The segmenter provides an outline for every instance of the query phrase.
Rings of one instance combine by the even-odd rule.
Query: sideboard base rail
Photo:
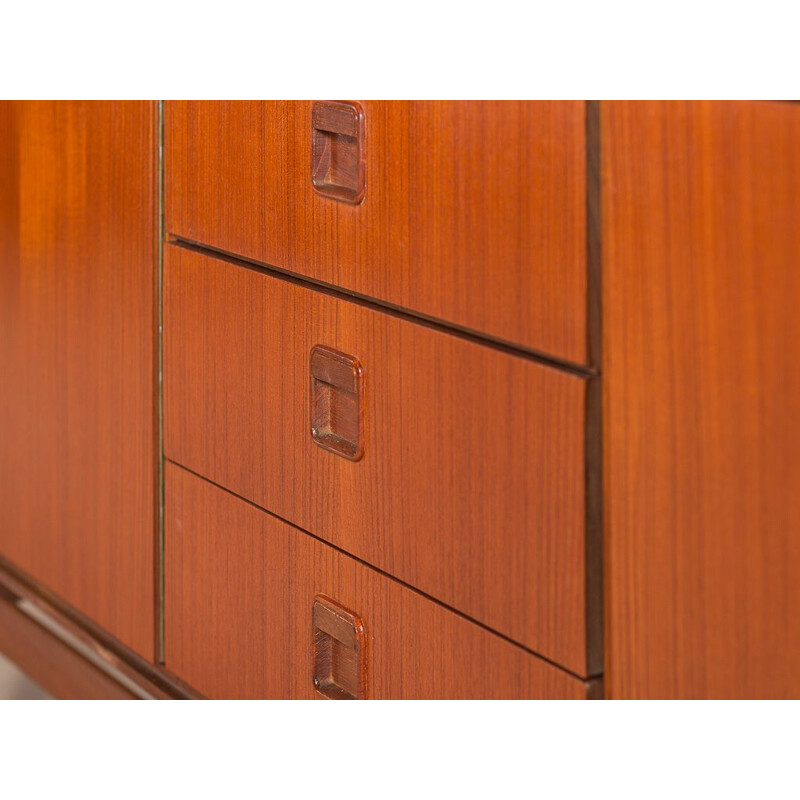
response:
[[[152,664],[106,633],[78,612],[68,606],[0,556],[0,651],[26,673],[47,692],[60,699],[203,699],[201,695],[163,668]]]

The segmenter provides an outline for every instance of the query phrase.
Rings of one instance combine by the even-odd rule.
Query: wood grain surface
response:
[[[361,205],[351,205],[318,195],[312,186],[312,102],[216,102],[166,102],[165,107],[165,211],[167,232],[374,298],[572,362],[587,363],[586,189],[585,110],[583,102],[438,102],[362,101],[366,130],[366,194]]]
[[[57,699],[101,700],[124,700],[137,699],[134,694],[88,661],[9,602],[5,601],[0,592],[0,651],[40,686]]]
[[[606,687],[610,697],[691,698],[800,698],[800,374],[796,359],[800,322],[800,105],[773,103],[638,103],[602,104],[603,199],[606,571]]]
[[[287,524],[170,463],[166,472],[166,667],[211,698],[320,698],[313,684],[312,611],[315,596],[323,594],[360,616],[366,629],[366,697],[375,699],[476,698],[586,698],[587,684]]]
[[[155,245],[154,104],[149,102],[0,102],[0,521],[0,553],[139,653],[152,658],[154,639],[153,573],[155,452],[154,283]]]
[[[582,675],[595,674],[586,653],[586,621],[584,433],[586,381],[576,376],[252,270],[173,246],[165,247],[165,420],[167,457],[384,570]],[[355,357],[362,365],[364,386],[364,455],[356,463],[320,448],[311,437],[309,354],[318,343]]]
[[[39,584],[4,559],[0,557],[0,596],[8,599],[31,620],[43,627],[61,643],[66,645],[92,666],[126,687],[138,697],[158,699],[202,699],[202,696],[159,664],[155,664],[136,653],[84,615],[74,609],[45,587]]]

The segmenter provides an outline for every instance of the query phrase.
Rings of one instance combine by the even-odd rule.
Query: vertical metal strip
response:
[[[164,514],[164,431],[163,408],[163,255],[164,233],[164,113],[163,100],[158,100],[157,105],[157,299],[157,469],[158,476],[157,507],[157,525],[155,559],[156,618],[155,633],[155,655],[156,663],[163,664],[165,660],[165,640],[164,629],[165,625],[164,604],[165,587],[164,570],[165,519]]]

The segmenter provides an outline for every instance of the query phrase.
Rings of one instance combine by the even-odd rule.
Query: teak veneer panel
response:
[[[150,102],[0,102],[0,471],[0,553],[137,652],[152,659],[154,638],[153,581],[155,452],[154,282],[155,246],[155,105]]]
[[[603,104],[604,332],[607,639],[606,687],[610,697],[695,698],[800,697],[800,370],[797,365],[800,311],[800,105],[774,103],[625,103]]]
[[[166,471],[166,667],[210,698],[320,698],[313,685],[312,610],[315,596],[324,594],[362,618],[366,631],[366,697],[376,699],[479,698],[587,698],[587,684],[304,533],[170,463]]]
[[[165,247],[164,359],[166,456],[494,628],[581,675],[598,674],[587,667],[584,436],[586,381],[576,376],[234,264],[174,246]],[[356,463],[319,447],[310,436],[310,351],[318,343],[358,359],[364,380],[364,456]]]
[[[167,232],[296,273],[580,364],[587,361],[586,172],[586,115],[584,102],[361,101],[365,119],[366,193],[362,204],[351,205],[319,195],[312,185],[312,103],[305,101],[211,102],[166,102],[165,107],[165,219]]]

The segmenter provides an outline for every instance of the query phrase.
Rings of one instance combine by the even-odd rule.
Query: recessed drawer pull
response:
[[[358,461],[363,455],[363,369],[356,358],[326,347],[317,345],[312,348],[310,359],[311,389],[311,434],[314,441],[323,448],[353,461]]]
[[[362,108],[357,103],[333,102],[315,102],[312,109],[312,184],[318,193],[327,197],[352,204],[360,204],[364,198],[366,183],[365,179],[366,163],[364,144],[364,116]]]
[[[317,595],[314,600],[312,614],[313,644],[314,649],[313,678],[316,689],[325,696],[334,699],[364,699],[366,695],[366,666],[365,629],[362,621],[359,617],[323,595]]]

